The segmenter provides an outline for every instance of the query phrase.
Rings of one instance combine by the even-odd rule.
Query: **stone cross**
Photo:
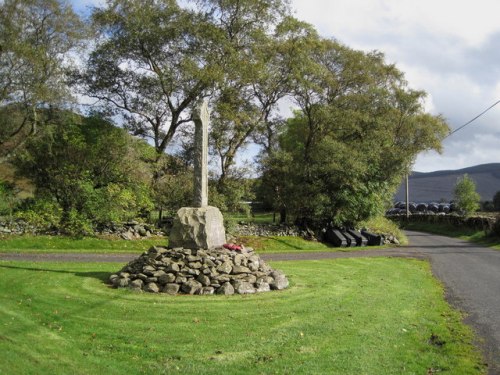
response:
[[[195,125],[194,150],[194,192],[193,207],[206,207],[208,204],[208,126],[210,119],[210,114],[208,108],[208,99],[203,99],[198,102],[193,112],[193,117]]]

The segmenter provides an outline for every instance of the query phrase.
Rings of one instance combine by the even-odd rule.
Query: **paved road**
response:
[[[484,342],[479,343],[485,353],[489,368],[488,375],[500,375],[500,252],[459,240],[441,236],[407,231],[410,242],[409,246],[396,249],[360,251],[350,252],[329,252],[285,254],[262,254],[262,259],[275,261],[288,260],[312,260],[334,258],[388,256],[424,258],[431,261],[433,272],[445,285],[449,302],[468,314],[465,321],[473,327]],[[126,262],[136,257],[136,255],[120,254],[0,254],[0,260],[64,261],[103,262]]]
[[[484,340],[483,348],[489,365],[489,375],[500,375],[500,252],[463,241],[446,237],[414,232],[407,232],[410,242],[410,247],[404,249],[410,253],[428,256],[431,261],[433,272],[446,286],[449,301],[469,315],[465,321],[474,327],[476,331]]]

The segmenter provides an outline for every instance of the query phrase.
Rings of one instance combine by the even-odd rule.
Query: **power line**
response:
[[[446,138],[452,135],[465,127],[483,115],[494,107],[500,103],[500,99],[493,104],[482,112],[466,123],[462,125],[456,129],[450,132],[445,138]]]

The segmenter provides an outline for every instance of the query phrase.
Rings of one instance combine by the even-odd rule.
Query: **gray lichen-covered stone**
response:
[[[141,279],[134,279],[130,284],[130,288],[135,289],[137,289],[142,290],[144,283]]]
[[[271,289],[276,290],[281,290],[286,288],[289,286],[289,282],[285,275],[281,274],[280,274],[275,277],[273,282],[270,283]]]
[[[147,283],[144,288],[144,291],[152,293],[158,293],[160,289],[159,288],[157,284],[153,282],[149,282],[151,283]]]
[[[235,293],[235,289],[234,288],[229,282],[225,282],[225,283],[221,285],[221,287],[217,290],[217,294],[230,295],[234,294]]]
[[[225,231],[223,223],[223,216],[218,208],[209,206],[203,207],[182,207],[177,213],[169,239],[170,246],[174,247],[178,246],[190,249],[212,249],[220,247],[226,242]]]
[[[251,272],[249,268],[242,266],[235,265],[232,269],[232,273],[236,274],[249,273]]]
[[[202,284],[204,286],[209,286],[211,283],[211,281],[209,277],[205,275],[199,275],[197,279],[196,280]]]
[[[215,291],[215,288],[210,286],[206,286],[208,287],[203,287],[200,294],[205,295],[213,295]]]
[[[234,282],[233,286],[236,293],[241,294],[252,294],[256,292],[256,291],[252,284],[248,282],[240,280],[238,280]]]
[[[217,268],[217,272],[229,274],[232,271],[233,267],[229,261],[225,261],[225,262],[218,266]]]
[[[258,271],[260,264],[260,259],[258,256],[254,255],[253,255],[248,258],[247,267],[253,272]]]
[[[175,281],[176,277],[174,274],[170,273],[163,275],[158,278],[158,282],[163,285],[167,284],[168,283],[172,283]]]
[[[179,291],[180,289],[180,285],[175,283],[167,283],[162,290],[162,292],[172,295],[176,295]]]
[[[115,280],[114,278],[113,284],[115,287],[119,287],[123,288],[128,286],[130,282],[130,279],[128,278],[116,278]]]
[[[110,274],[109,281],[112,285],[113,284],[115,279],[117,279],[120,277],[116,274],[112,274],[111,276]]]
[[[202,284],[199,282],[195,280],[188,280],[182,284],[181,289],[184,293],[189,294],[195,294],[201,290],[202,288]]]
[[[270,285],[268,283],[261,281],[256,283],[257,289],[256,287],[256,292],[260,293],[261,292],[267,292],[271,290]]]

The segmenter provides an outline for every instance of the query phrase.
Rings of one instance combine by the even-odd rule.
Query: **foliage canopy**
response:
[[[458,179],[454,189],[454,198],[457,205],[460,211],[466,216],[468,216],[476,211],[480,208],[480,195],[476,191],[476,186],[474,181],[466,174]]]

